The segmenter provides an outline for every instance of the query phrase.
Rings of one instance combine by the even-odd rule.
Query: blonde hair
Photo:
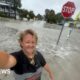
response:
[[[19,38],[20,41],[23,41],[24,35],[25,37],[28,33],[29,34],[35,37],[37,43],[38,39],[36,32],[35,33],[32,29],[28,29],[20,33]]]

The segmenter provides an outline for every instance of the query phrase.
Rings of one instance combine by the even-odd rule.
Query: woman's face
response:
[[[36,47],[36,42],[37,44],[35,36],[30,35],[32,34],[28,34],[23,37],[23,41],[20,41],[20,46],[21,44],[22,48],[26,53],[31,54],[32,54]]]

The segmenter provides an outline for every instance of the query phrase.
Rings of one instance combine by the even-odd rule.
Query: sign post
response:
[[[69,1],[63,5],[61,13],[64,18],[64,22],[62,26],[60,34],[58,39],[57,44],[58,45],[62,32],[64,27],[65,19],[70,18],[74,13],[76,8],[74,3]]]

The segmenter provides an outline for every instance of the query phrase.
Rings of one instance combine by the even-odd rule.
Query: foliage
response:
[[[2,17],[6,17],[6,14],[2,12],[0,12],[0,16]]]
[[[20,18],[22,19],[23,18],[27,18],[29,20],[30,19],[34,19],[35,15],[33,11],[31,11],[29,12],[28,10],[24,9],[19,9]]]
[[[33,11],[30,11],[29,14],[30,19],[34,19],[35,15]]]
[[[62,23],[62,22],[64,19],[62,15],[60,14],[62,13],[57,13],[56,15],[56,19],[57,23]]]
[[[24,18],[28,17],[26,16],[28,13],[28,11],[24,9],[19,9],[19,13],[21,18],[22,18],[26,17]]]
[[[14,2],[14,7],[18,7],[17,8],[19,7],[20,9],[21,5],[21,0],[13,0]]]
[[[57,13],[56,15],[54,10],[46,9],[45,12],[45,21],[49,23],[50,23],[63,24],[64,19],[61,13]],[[71,18],[69,18],[64,20],[68,21],[72,21],[74,19]]]
[[[43,16],[39,14],[38,13],[36,17],[38,20],[42,20],[43,18]]]
[[[56,11],[52,10],[46,9],[45,12],[45,21],[49,23],[56,23],[55,12]]]

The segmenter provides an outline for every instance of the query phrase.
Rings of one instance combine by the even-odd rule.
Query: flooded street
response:
[[[64,29],[58,45],[56,46],[57,41],[60,33],[61,27],[62,26],[57,26],[59,25],[45,23],[44,21],[28,21],[30,22],[15,20],[17,21],[11,20],[8,21],[1,21],[0,24],[0,50],[4,50],[10,53],[11,52],[15,51],[16,49],[16,51],[20,49],[18,42],[18,38],[19,32],[30,28],[36,31],[38,35],[39,39],[37,47],[38,50],[40,50],[46,59],[48,63],[49,63],[52,70],[54,74],[55,80],[80,80],[80,63],[79,65],[80,59],[80,30],[78,29],[73,29],[73,30],[69,38],[68,39],[69,29],[68,27],[64,27]],[[14,78],[12,72],[10,75],[5,76],[4,74],[0,74],[0,80],[14,80]],[[48,74],[44,71],[43,70],[42,80],[50,80]]]

